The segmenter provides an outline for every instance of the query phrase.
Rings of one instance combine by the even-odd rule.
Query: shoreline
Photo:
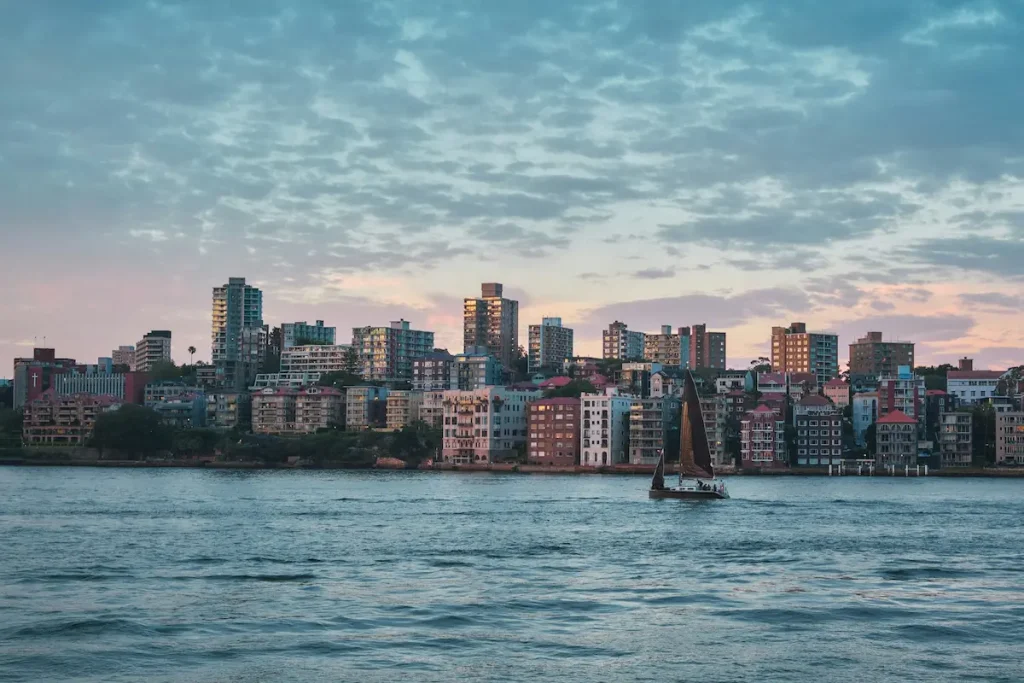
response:
[[[623,465],[599,467],[524,465],[499,463],[479,465],[461,465],[441,464],[401,467],[391,463],[380,463],[372,467],[354,467],[342,465],[320,465],[299,462],[270,464],[261,462],[243,461],[234,462],[203,459],[143,460],[125,460],[65,457],[52,458],[12,457],[0,458],[0,467],[87,467],[110,468],[162,468],[228,470],[344,470],[361,471],[372,470],[433,472],[438,473],[494,473],[528,475],[540,475],[551,474],[652,476],[655,465]],[[959,468],[940,470],[931,469],[928,473],[928,477],[1024,478],[1024,468]],[[719,472],[722,477],[744,477],[829,476],[828,468],[794,468],[783,470],[733,470]],[[851,471],[842,475],[834,474],[830,476],[908,478],[898,470],[895,475],[876,470],[873,475]],[[665,475],[675,474],[675,468],[669,466]],[[909,478],[917,478],[912,470]]]

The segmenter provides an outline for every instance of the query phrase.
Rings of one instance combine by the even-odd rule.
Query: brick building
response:
[[[562,466],[572,466],[578,463],[580,452],[580,426],[581,404],[578,398],[549,398],[533,401],[527,405],[527,414],[529,438],[527,444],[527,457],[530,464]]]

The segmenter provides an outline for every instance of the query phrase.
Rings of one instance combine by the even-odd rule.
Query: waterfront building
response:
[[[842,445],[842,417],[838,408],[826,397],[812,394],[804,396],[795,404],[793,409],[794,423],[797,434],[797,445],[796,462],[798,466],[824,466],[841,464],[843,452]]]
[[[112,351],[112,361],[115,366],[126,366],[130,372],[135,370],[135,346],[131,345],[123,345]]]
[[[247,284],[245,278],[231,277],[225,285],[213,288],[212,301],[212,362],[216,369],[217,384],[220,388],[239,390],[251,385],[260,369],[261,361],[265,357],[270,330],[264,327],[262,316],[262,293],[260,289]]]
[[[549,398],[535,400],[527,404],[527,426],[529,434],[527,445],[527,458],[529,464],[561,466],[575,466],[579,459],[581,402],[576,398]]]
[[[925,390],[925,434],[924,439],[938,443],[941,421],[941,416],[945,413],[954,411],[956,404],[955,399],[946,392],[941,390]]]
[[[422,357],[414,359],[412,363],[412,384],[414,389],[425,392],[454,389],[458,388],[458,376],[455,372],[455,357],[445,350],[429,353]],[[488,375],[487,368],[484,368],[484,379],[496,373],[499,379],[494,384],[500,382],[500,364],[490,356],[494,364],[498,365],[497,370]]]
[[[519,354],[518,327],[518,302],[503,297],[503,285],[499,283],[483,283],[481,287],[481,298],[465,298],[464,303],[464,353],[475,353],[471,349],[485,348],[488,353],[496,358],[504,368],[511,368]]]
[[[681,346],[687,347],[689,351],[688,367],[693,370],[706,369],[726,369],[726,332],[708,332],[706,324],[698,324],[691,327],[680,328],[680,334],[683,339],[689,341],[682,341]]]
[[[1024,412],[1015,411],[996,414],[996,464],[1001,466],[1012,465],[1024,465]]]
[[[74,359],[66,358],[57,358],[54,348],[34,348],[32,358],[15,358],[13,362],[13,401],[15,410],[20,408],[30,401],[40,397],[43,393],[51,388],[53,377],[74,368],[77,364]]]
[[[336,346],[336,327],[325,327],[323,320],[317,320],[313,326],[304,321],[282,324],[280,328],[281,334],[281,349],[282,353],[287,350],[298,346],[321,345]]]
[[[619,395],[614,388],[603,394],[584,394],[580,397],[582,414],[580,431],[581,449],[580,465],[592,467],[613,465],[627,462],[628,455],[625,449],[625,443],[628,435],[629,415],[632,398]]]
[[[824,395],[835,405],[841,409],[850,405],[851,401],[850,392],[850,384],[838,378],[834,378],[825,383],[823,390]]]
[[[1001,371],[977,370],[950,370],[947,374],[947,392],[958,400],[961,405],[973,405],[980,402],[984,402],[996,396],[998,382],[1006,372]]]
[[[528,350],[528,372],[535,372],[541,369],[555,370],[562,367],[566,360],[573,357],[573,330],[562,326],[562,320],[558,317],[547,317],[542,319],[541,325],[529,325]]]
[[[732,465],[726,453],[725,442],[726,423],[728,415],[728,406],[726,394],[715,394],[710,393],[700,396],[701,410],[713,465],[717,467]]]
[[[924,378],[916,375],[908,366],[900,366],[895,376],[880,376],[878,383],[878,414],[880,418],[892,412],[898,411],[917,420],[919,424],[919,435],[923,436],[926,423],[925,401],[926,391]]]
[[[838,355],[838,335],[807,331],[806,324],[801,322],[794,322],[788,327],[772,327],[771,363],[773,372],[806,372],[815,374],[818,384],[822,385],[839,374]]]
[[[443,421],[443,406],[444,390],[433,390],[423,392],[423,400],[420,409],[420,420],[428,426],[432,428],[441,428]]]
[[[353,360],[353,347],[348,345],[306,345],[302,346],[291,346],[281,352],[280,373],[316,373],[325,374],[349,370]]]
[[[470,391],[501,384],[503,377],[503,369],[499,360],[482,348],[466,350],[468,352],[454,357],[449,387],[464,391]]]
[[[876,422],[876,464],[881,467],[891,466],[896,467],[915,466],[917,462],[918,430],[918,420],[914,417],[909,416],[899,410],[894,410],[878,418]]]
[[[648,465],[657,463],[665,446],[670,429],[678,429],[678,417],[681,410],[680,400],[669,397],[663,398],[637,398],[631,402],[629,416],[629,463],[635,465],[639,464]]]
[[[121,404],[117,397],[85,394],[69,395],[59,395],[50,389],[26,402],[23,407],[23,418],[22,437],[25,444],[31,446],[84,446],[92,434],[98,417],[105,412],[119,408]]]
[[[171,362],[171,347],[172,333],[168,330],[154,330],[144,335],[135,347],[133,370],[139,372],[148,373],[158,364]]]
[[[679,368],[685,365],[681,352],[681,330],[674,331],[670,325],[663,325],[659,333],[648,333],[644,335],[644,346],[643,359],[652,362],[657,363],[666,368]]]
[[[939,453],[942,467],[969,467],[972,463],[973,447],[972,436],[973,417],[971,413],[966,411],[949,411],[941,414],[938,435],[937,449]]]
[[[251,387],[253,391],[269,388],[299,388],[316,385],[320,380],[322,376],[320,372],[282,372],[278,373],[272,373],[258,374],[255,378]]]
[[[347,388],[345,398],[345,427],[347,431],[363,431],[369,429],[386,427],[386,413],[387,399],[390,392],[387,388],[372,386],[356,386]]]
[[[391,391],[386,398],[386,428],[392,431],[399,430],[420,420],[420,413],[423,400],[423,391]]]
[[[866,432],[871,425],[876,423],[878,416],[878,394],[874,392],[862,392],[854,395],[852,401],[853,411],[853,425],[856,444],[860,447],[866,446]]]
[[[205,393],[199,388],[173,381],[150,382],[145,387],[144,404],[159,414],[162,422],[168,426],[180,429],[198,428],[206,426],[207,409]]]
[[[410,322],[403,320],[391,321],[390,326],[352,328],[352,345],[358,354],[360,365],[360,374],[366,381],[389,382],[411,382],[413,378],[413,363],[415,359],[422,358],[431,353],[434,343],[434,333],[411,329]]]
[[[915,346],[914,342],[888,341],[883,341],[882,332],[868,332],[866,336],[853,343],[849,344],[849,369],[850,373],[878,376],[889,376],[896,375],[900,366],[914,367]]]
[[[785,424],[782,414],[768,405],[762,404],[746,414],[741,422],[740,438],[741,442],[741,462],[743,468],[774,469],[785,469],[789,467],[785,438]]]
[[[512,457],[527,439],[527,405],[540,397],[539,391],[493,386],[468,391],[450,390],[445,392],[443,402],[443,439],[442,458],[445,463],[460,464],[477,464],[488,463]]]
[[[261,434],[292,435],[312,434],[322,429],[334,428],[340,425],[343,413],[344,393],[332,387],[307,387],[299,389],[279,388],[266,388],[252,394],[252,416],[253,432]]]
[[[251,424],[251,412],[252,408],[251,395],[246,392],[218,392],[206,394],[206,424],[210,427],[221,429],[227,429],[240,428]]]
[[[643,360],[645,341],[645,335],[641,332],[628,330],[627,324],[616,320],[610,325],[608,329],[602,332],[603,352],[603,359],[609,360],[632,361]]]

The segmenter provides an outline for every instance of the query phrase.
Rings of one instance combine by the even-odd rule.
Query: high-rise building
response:
[[[134,358],[134,370],[138,372],[150,372],[154,366],[160,363],[171,363],[171,347],[172,333],[168,330],[155,330],[148,333],[136,344]]]
[[[554,317],[543,318],[541,325],[531,325],[529,329],[528,352],[528,368],[531,373],[542,368],[561,369],[565,361],[573,356],[573,330],[562,326],[562,318]]]
[[[218,386],[226,388],[244,389],[253,381],[260,368],[260,358],[265,356],[269,331],[264,327],[262,317],[262,292],[257,288],[247,284],[244,278],[232,277],[225,285],[213,288],[212,305],[212,361],[216,369]]]
[[[352,359],[353,346],[345,345],[310,345],[306,346],[293,346],[281,352],[280,370],[283,374],[300,372],[311,373],[315,372],[324,374],[347,371]]]
[[[465,298],[464,303],[464,352],[471,353],[470,349],[484,347],[506,368],[511,368],[518,355],[518,302],[503,297],[503,285],[499,283],[482,283],[480,298]]]
[[[397,382],[411,382],[413,378],[413,360],[427,356],[432,352],[434,341],[434,332],[412,330],[408,321],[400,320],[391,322],[389,327],[371,327],[353,328],[352,346],[358,354],[360,362],[360,373],[366,381]]]
[[[691,326],[680,328],[681,350],[685,347],[687,351],[688,367],[695,370],[708,368],[719,369],[726,369],[726,332],[708,332],[705,323]]]
[[[318,319],[313,326],[304,322],[285,323],[281,326],[282,344],[282,351],[297,346],[316,345],[334,345],[336,341],[336,327],[324,327],[324,321]]]
[[[455,368],[455,357],[445,350],[430,353],[421,358],[414,359],[412,364],[413,370],[412,389],[427,392],[454,389],[458,388],[457,377],[453,385],[453,372]]]
[[[466,391],[502,384],[503,372],[500,362],[492,355],[482,348],[475,350],[471,348],[467,353],[456,355],[453,360],[449,385],[451,388]]]
[[[681,352],[681,329],[674,332],[670,325],[662,325],[659,333],[648,333],[644,335],[644,349],[643,358],[648,361],[657,363],[668,369],[681,367],[683,363]]]
[[[135,358],[135,347],[131,345],[122,345],[112,352],[112,361],[114,365],[127,366],[129,370],[134,370]]]
[[[868,332],[866,336],[849,345],[849,373],[879,376],[895,374],[899,366],[905,366],[914,367],[914,352],[915,346],[913,342],[905,342],[883,341],[882,332]]]
[[[626,323],[615,321],[602,333],[603,345],[603,358],[612,360],[631,361],[643,360],[645,343],[645,336],[643,332],[629,331]]]
[[[626,442],[629,432],[629,415],[632,398],[620,395],[613,389],[603,394],[582,394],[581,399],[582,406],[581,431],[581,465],[592,467],[608,466],[627,462]]]
[[[838,358],[838,336],[833,334],[807,332],[806,323],[794,322],[788,327],[772,327],[771,364],[774,372],[801,372],[812,373],[816,376],[818,385],[822,386],[839,373]]]

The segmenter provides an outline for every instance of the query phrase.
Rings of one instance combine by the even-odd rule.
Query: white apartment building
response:
[[[852,402],[853,410],[853,425],[856,442],[858,446],[862,447],[866,445],[865,436],[868,428],[877,421],[879,405],[878,394],[874,392],[862,392],[854,395]]]
[[[250,387],[253,391],[267,388],[299,388],[316,385],[321,380],[321,373],[317,372],[283,372],[279,373],[269,373],[256,375],[253,385]]]
[[[528,430],[526,405],[542,396],[538,391],[513,390],[506,387],[491,386],[469,391],[450,390],[443,393],[443,439],[442,458],[444,462],[456,464],[489,463],[515,454],[518,447],[525,442]]]
[[[423,400],[423,393],[418,391],[402,391],[391,391],[387,397],[386,410],[386,428],[392,431],[404,428],[420,420],[420,413]]]
[[[307,345],[305,346],[292,346],[282,351],[281,355],[280,368],[282,373],[319,373],[324,374],[346,370],[346,363],[351,357],[352,349],[351,345]]]
[[[580,464],[584,466],[597,467],[628,462],[628,455],[625,450],[625,442],[628,431],[628,417],[633,398],[619,395],[615,389],[609,389],[606,394],[582,394],[581,399],[581,451]]]
[[[961,405],[972,405],[979,402],[983,402],[996,395],[996,388],[1000,379],[1005,373],[1001,371],[977,370],[950,370],[947,374],[947,393],[956,397]]]
[[[159,363],[171,361],[171,332],[166,330],[155,330],[146,334],[135,346],[133,370],[140,372],[148,372]]]

